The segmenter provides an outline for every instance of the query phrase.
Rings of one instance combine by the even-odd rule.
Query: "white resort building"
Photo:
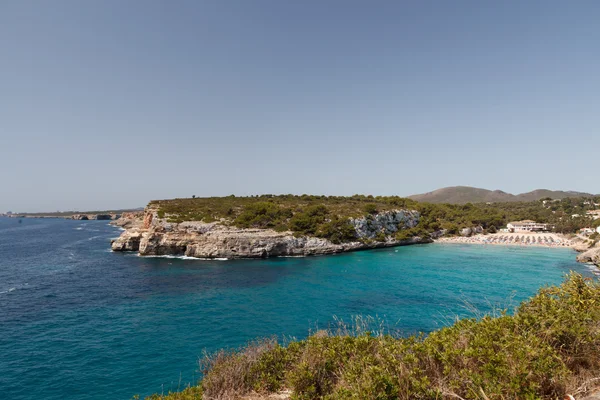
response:
[[[519,221],[511,222],[507,224],[507,228],[509,232],[531,232],[548,231],[548,224],[542,223],[538,223],[534,221],[530,220]]]

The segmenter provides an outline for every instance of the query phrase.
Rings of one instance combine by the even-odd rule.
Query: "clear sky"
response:
[[[276,193],[407,195],[452,185],[468,185],[517,193],[539,188],[600,192],[600,1],[374,1],[332,0],[296,1],[264,0],[125,1],[1,0],[0,11],[0,211],[77,210],[144,206],[150,199],[214,195]]]

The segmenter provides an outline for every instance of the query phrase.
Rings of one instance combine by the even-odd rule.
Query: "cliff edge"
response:
[[[429,238],[416,236],[399,239],[396,234],[403,230],[413,228],[419,223],[420,213],[413,210],[391,210],[356,218],[349,218],[348,222],[354,231],[355,239],[347,242],[335,243],[329,239],[307,235],[299,235],[290,230],[278,231],[272,229],[250,228],[239,228],[224,220],[212,222],[193,221],[171,222],[165,216],[161,217],[158,207],[149,206],[142,215],[128,215],[115,223],[126,229],[119,238],[113,240],[111,246],[113,251],[135,251],[144,256],[170,255],[203,258],[263,258],[283,256],[301,256],[331,254],[359,250],[431,242]]]

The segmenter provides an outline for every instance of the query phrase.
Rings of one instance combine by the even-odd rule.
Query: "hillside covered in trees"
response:
[[[528,219],[551,224],[556,232],[569,233],[586,226],[597,225],[600,220],[593,221],[585,213],[600,204],[600,197],[565,198],[559,201],[547,198],[537,201],[521,202],[449,204],[435,204],[419,202],[411,199],[392,196],[373,196],[355,195],[350,197],[301,195],[261,195],[248,197],[234,197],[190,198],[152,201],[148,206],[157,210],[159,217],[165,218],[170,222],[197,221],[210,222],[219,221],[224,224],[245,228],[269,228],[279,231],[291,231],[298,235],[306,235],[334,239],[339,242],[353,240],[353,233],[348,218],[368,217],[386,211],[401,209],[417,210],[421,215],[420,222],[415,228],[399,231],[397,235],[399,239],[414,236],[428,235],[439,230],[445,230],[449,234],[457,234],[461,228],[480,226],[491,233],[512,221]]]
[[[409,196],[411,199],[424,202],[437,203],[444,203],[459,204],[485,202],[527,202],[539,200],[545,198],[558,199],[578,197],[592,197],[592,194],[572,191],[556,191],[544,189],[540,189],[516,195],[499,190],[491,190],[466,186],[455,186],[442,188],[431,192]]]

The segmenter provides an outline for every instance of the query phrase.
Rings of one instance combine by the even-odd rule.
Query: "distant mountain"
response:
[[[442,188],[431,192],[407,196],[411,199],[423,202],[436,203],[443,203],[462,204],[466,203],[497,202],[536,201],[548,197],[554,199],[559,199],[571,197],[593,196],[592,194],[572,191],[555,191],[543,189],[539,189],[529,192],[516,195],[497,190],[490,190],[465,186],[457,186]]]

